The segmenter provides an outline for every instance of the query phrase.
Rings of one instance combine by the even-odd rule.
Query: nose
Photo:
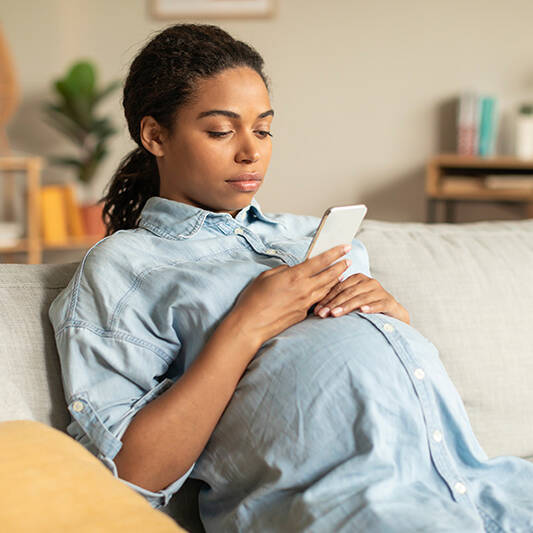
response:
[[[244,135],[237,152],[235,158],[236,162],[247,162],[254,163],[258,161],[261,156],[258,144],[259,143],[259,139],[254,138],[252,133],[252,135]]]

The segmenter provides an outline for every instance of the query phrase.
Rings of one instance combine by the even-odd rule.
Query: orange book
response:
[[[44,244],[55,245],[66,244],[68,240],[66,214],[63,187],[60,185],[47,185],[40,188],[41,224],[41,233]]]
[[[74,186],[70,183],[66,183],[63,187],[66,214],[67,230],[69,237],[76,238],[80,238],[84,237],[85,233],[83,225],[82,214],[81,209],[77,200]]]

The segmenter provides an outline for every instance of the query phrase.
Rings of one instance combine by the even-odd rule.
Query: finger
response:
[[[341,276],[344,272],[352,263],[350,259],[344,259],[331,265],[318,274],[311,277],[311,290],[319,290],[327,287],[329,291],[334,285],[338,283]]]
[[[382,300],[377,300],[373,302],[367,303],[361,306],[361,311],[365,313],[379,313],[384,312],[388,310],[388,306],[385,299],[380,299]]]
[[[372,301],[376,300],[376,295],[374,294],[374,290],[364,292],[359,292],[355,295],[349,292],[345,293],[343,292],[333,299],[325,306],[318,311],[319,316],[323,317],[323,318],[331,314],[335,316],[339,316],[344,313],[344,311],[350,303],[351,307],[350,310],[352,310],[359,306],[364,305]],[[332,311],[337,310],[335,315]]]
[[[319,273],[333,263],[333,262],[342,257],[351,249],[351,244],[344,245],[340,245],[325,251],[317,255],[310,259],[308,259],[297,265],[292,268],[299,272],[302,276],[307,277],[313,276]]]
[[[377,290],[371,278],[366,278],[347,286],[342,283],[339,291],[338,287],[334,295],[332,291],[331,297],[329,294],[323,299],[323,303],[317,311],[317,313],[326,307],[330,310],[342,304],[342,302],[355,297],[359,295],[371,293]]]
[[[334,317],[341,316],[354,310],[360,310],[365,313],[377,313],[386,311],[387,305],[386,300],[376,300],[368,301],[362,304],[356,298],[345,302],[341,306],[331,309],[330,315]],[[365,311],[361,310],[364,305],[365,307]]]
[[[320,301],[316,304],[315,311],[314,309],[316,315],[321,308],[327,306],[330,301],[334,299],[337,295],[346,290],[357,285],[360,285],[361,283],[370,279],[365,275],[361,273],[357,273],[340,282],[333,286],[329,293]]]

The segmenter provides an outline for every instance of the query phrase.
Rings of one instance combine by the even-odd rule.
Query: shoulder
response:
[[[143,229],[120,230],[98,241],[85,253],[68,285],[59,293],[49,308],[49,317],[53,324],[58,326],[74,320],[98,325],[105,328],[112,323],[114,311],[126,295],[138,293],[142,280],[150,277],[151,273],[167,266],[172,260],[165,256],[165,248],[157,244],[157,238]]]

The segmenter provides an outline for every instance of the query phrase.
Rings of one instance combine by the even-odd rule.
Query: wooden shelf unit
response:
[[[530,176],[533,183],[533,160],[524,160],[509,156],[486,157],[466,156],[455,154],[441,154],[433,157],[428,161],[426,169],[425,191],[427,205],[426,222],[436,222],[436,208],[438,203],[445,203],[445,222],[453,222],[455,217],[455,205],[461,201],[471,201],[505,203],[522,203],[525,207],[524,218],[533,218],[533,190],[513,188],[489,188],[483,183],[486,175],[503,175]]]
[[[0,263],[6,256],[9,262],[14,262],[15,256],[21,253],[25,255],[27,264],[38,264],[42,262],[43,251],[75,250],[88,248],[98,241],[100,237],[91,236],[75,239],[70,239],[67,243],[55,245],[44,244],[41,237],[40,220],[40,198],[42,158],[30,156],[1,156],[0,161],[0,178],[3,182],[2,195],[4,202],[4,216],[11,217],[14,198],[17,193],[15,183],[16,173],[22,172],[25,176],[24,199],[23,203],[25,212],[26,235],[13,246],[0,246]]]

